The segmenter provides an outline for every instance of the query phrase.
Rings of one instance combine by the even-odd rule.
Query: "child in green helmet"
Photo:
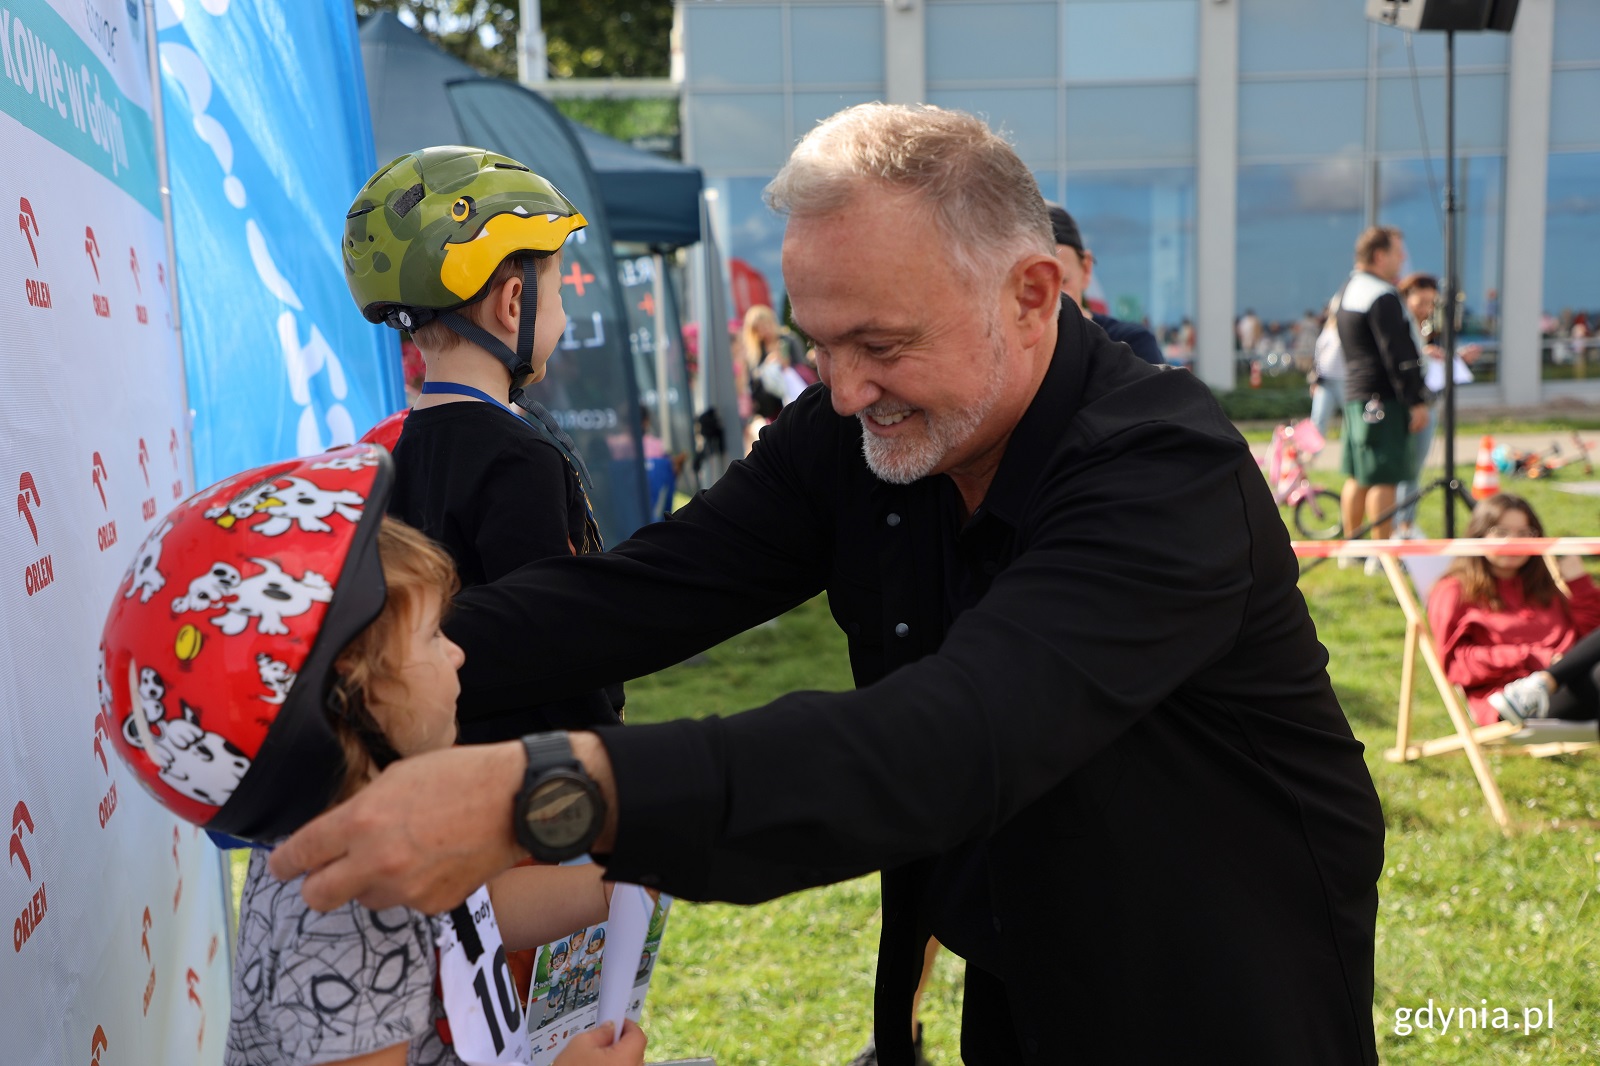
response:
[[[347,283],[365,317],[410,332],[423,357],[427,377],[393,449],[397,484],[388,511],[443,544],[456,563],[464,588],[494,580],[527,563],[554,555],[601,550],[600,537],[588,504],[581,461],[541,407],[524,401],[531,417],[520,416],[513,405],[526,385],[539,380],[566,326],[560,291],[562,249],[570,234],[588,225],[581,212],[548,181],[506,156],[476,148],[443,145],[414,152],[384,165],[363,187],[348,213],[343,249]],[[485,743],[543,730],[584,729],[619,721],[620,687],[488,714],[464,702],[460,707],[462,740]]]

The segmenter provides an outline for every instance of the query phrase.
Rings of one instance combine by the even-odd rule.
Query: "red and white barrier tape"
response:
[[[1342,540],[1294,541],[1290,545],[1299,558],[1367,557],[1384,555],[1399,556],[1482,556],[1487,554],[1520,556],[1559,555],[1600,555],[1600,537],[1561,537],[1553,538],[1459,539],[1402,540],[1398,539],[1347,541]]]

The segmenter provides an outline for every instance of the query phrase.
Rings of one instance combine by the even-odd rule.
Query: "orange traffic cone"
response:
[[[1474,499],[1484,500],[1500,492],[1498,471],[1493,460],[1494,443],[1491,436],[1486,435],[1481,439],[1471,491]]]

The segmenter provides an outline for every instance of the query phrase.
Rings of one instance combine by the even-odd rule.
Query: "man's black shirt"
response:
[[[836,415],[822,386],[788,406],[745,459],[673,517],[602,555],[537,564],[462,595],[451,633],[552,651],[528,669],[555,692],[661,669],[825,590],[850,652],[856,691],[790,693],[764,708],[729,717],[600,731],[616,776],[620,824],[607,875],[693,898],[752,902],[882,869],[884,903],[877,1000],[879,1058],[887,1066],[911,1061],[907,1017],[929,935],[972,960],[963,1044],[973,1063],[1220,1061],[1255,1064],[1373,1063],[1373,942],[1384,825],[1371,778],[1332,690],[1282,521],[1247,447],[1197,378],[1143,364],[1064,304],[1053,361],[979,508],[963,523],[944,475],[891,486],[865,468],[858,420]],[[507,652],[467,660],[462,684],[487,705],[513,697],[528,676]]]
[[[578,478],[558,449],[507,408],[484,402],[453,402],[411,412],[394,449],[395,485],[387,511],[443,544],[455,562],[464,588],[495,580],[529,562],[553,556],[570,556],[584,540],[585,502]],[[536,688],[524,688],[518,700],[490,715],[480,714],[467,697],[457,703],[463,741],[474,742],[507,739],[543,729],[583,729],[619,721],[606,692],[584,691],[549,700]],[[463,644],[470,660],[481,653],[477,645]]]

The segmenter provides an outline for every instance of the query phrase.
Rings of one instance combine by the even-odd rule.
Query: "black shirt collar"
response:
[[[1061,438],[1064,426],[1072,420],[1083,400],[1088,369],[1091,343],[1086,320],[1073,300],[1063,297],[1058,323],[1058,339],[1043,381],[1008,441],[998,469],[978,512],[992,514],[1014,527],[1018,525],[1032,491]]]

